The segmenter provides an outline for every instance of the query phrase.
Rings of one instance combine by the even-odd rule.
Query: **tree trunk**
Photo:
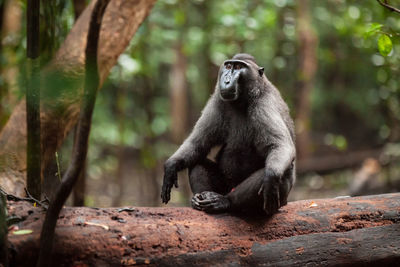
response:
[[[178,144],[182,143],[187,134],[188,129],[187,125],[188,119],[188,87],[186,77],[186,57],[182,50],[182,44],[180,41],[175,48],[175,61],[172,67],[170,77],[170,88],[171,110],[171,117],[172,121],[171,126],[171,136],[173,141]]]
[[[309,156],[311,151],[310,132],[310,121],[311,113],[310,101],[314,78],[317,67],[317,45],[318,41],[311,24],[309,1],[307,0],[299,0],[296,7],[297,9],[298,26],[297,27],[299,47],[299,68],[298,79],[296,88],[297,92],[296,115],[295,119],[296,127],[296,140],[298,159],[305,159]]]
[[[2,41],[0,41],[0,129],[2,128],[4,115],[3,99],[6,94],[6,89],[4,85],[4,80],[1,74],[2,74],[3,64],[3,52],[2,45],[3,47]],[[4,40],[3,39],[3,28],[4,12],[4,8],[5,4],[3,0],[0,3],[0,40]]]
[[[22,9],[20,4],[18,1],[6,0],[2,0],[3,6],[3,12],[1,34],[2,45],[1,57],[3,57],[3,62],[7,62],[7,68],[3,68],[0,70],[0,74],[2,81],[1,89],[2,93],[0,100],[0,104],[2,107],[2,112],[0,115],[0,131],[6,123],[10,115],[10,110],[16,105],[18,92],[17,91],[18,75],[20,66],[18,65],[16,52],[18,44],[22,41],[19,37],[20,35],[22,18]],[[13,41],[4,42],[6,38]]]
[[[8,231],[7,222],[6,197],[1,192],[0,195],[0,266],[2,263],[2,266],[8,267],[8,251],[7,247],[8,247],[7,237]]]
[[[84,206],[84,202],[86,183],[86,163],[87,165],[86,161],[84,167],[80,172],[78,180],[74,187],[73,192],[73,205],[76,206]],[[86,7],[86,1],[84,0],[73,0],[74,13],[74,17],[75,21],[76,22]],[[75,144],[77,130],[75,126],[74,135],[74,142]]]
[[[74,14],[75,22],[78,19],[84,10],[86,6],[86,1],[84,0],[73,0]]]
[[[26,106],[27,118],[26,122],[27,126],[27,190],[34,198],[39,199],[41,198],[41,146],[40,107],[40,57],[39,59],[40,51],[39,41],[40,31],[40,0],[28,0],[27,9],[27,60]]]
[[[170,77],[170,89],[171,117],[172,121],[171,126],[171,137],[174,143],[180,145],[188,135],[189,106],[188,99],[188,85],[186,77],[187,62],[186,56],[183,51],[183,44],[179,41],[176,45],[174,50],[175,52],[175,61],[172,67]],[[180,191],[182,192],[185,199],[189,199],[191,195],[191,191],[188,180],[187,172],[180,172],[178,178],[180,182]]]
[[[84,206],[85,201],[86,181],[86,174],[87,164],[87,160],[86,158],[83,169],[80,171],[78,180],[77,181],[74,187],[73,192],[73,206],[78,206],[76,207],[83,206]]]
[[[42,172],[53,158],[55,152],[77,120],[82,93],[82,85],[84,58],[89,19],[95,1],[92,1],[77,21],[53,60],[43,73],[44,84],[41,93],[42,97],[41,114],[41,126],[44,131],[42,135]],[[100,85],[104,82],[111,68],[117,60],[119,55],[124,51],[134,33],[148,14],[155,0],[145,0],[131,1],[113,0],[108,7],[103,22],[99,44],[99,61]],[[26,167],[26,127],[25,123],[26,118],[25,101],[21,101],[14,111],[0,135],[0,184],[7,192],[22,196],[25,185]]]
[[[84,265],[95,266],[109,266],[150,264],[154,266],[201,266],[237,264],[253,266],[261,265],[270,266],[330,266],[345,265],[358,266],[362,265],[375,266],[382,264],[393,264],[400,261],[400,193],[364,197],[310,200],[291,202],[271,218],[238,216],[234,216],[227,214],[211,215],[188,208],[136,208],[121,210],[114,208],[65,208],[61,213],[56,232],[57,237],[54,249],[54,264],[68,266]],[[28,266],[35,261],[38,249],[38,240],[44,214],[43,208],[34,208],[31,203],[7,201],[10,216],[17,216],[23,220],[18,225],[20,229],[31,229],[34,233],[26,235],[14,235],[11,231],[8,236],[12,250],[10,264],[18,266]]]

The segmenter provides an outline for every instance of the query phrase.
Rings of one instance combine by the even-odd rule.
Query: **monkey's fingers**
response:
[[[198,203],[201,205],[205,205],[217,202],[219,199],[220,198],[207,198],[209,199],[198,200]]]
[[[205,211],[209,209],[214,207],[215,206],[217,202],[210,202],[206,203],[202,202],[204,203],[197,202],[197,205],[200,209]]]
[[[268,190],[265,190],[264,188],[263,194],[264,204],[263,208],[266,213],[268,214],[268,205],[269,199],[268,194]]]
[[[202,206],[203,210],[208,213],[219,213],[224,212],[228,209],[229,205],[224,199],[219,199],[218,201],[205,205]]]
[[[263,194],[264,200],[264,211],[265,211],[267,215],[272,215],[278,210],[280,206],[279,207],[280,202],[279,197],[279,190],[278,186],[272,185],[273,186],[269,186],[269,190],[264,190],[264,196]]]
[[[201,206],[199,205],[197,200],[194,196],[191,200],[191,204],[192,208],[196,209],[197,210],[202,210]]]
[[[197,193],[192,197],[191,202],[193,208],[200,209],[200,201],[203,200],[201,194],[199,193]]]
[[[271,189],[270,199],[269,199],[268,203],[269,203],[268,207],[268,211],[269,215],[271,215],[275,213],[279,208],[280,207],[279,192],[279,188],[274,186]]]
[[[170,194],[172,186],[167,184],[164,184],[163,187],[161,196],[162,200],[163,203],[167,204],[169,202],[170,198]]]
[[[165,203],[164,198],[165,200],[165,192],[166,188],[165,190],[165,185],[163,184],[161,192],[161,195],[162,203]]]
[[[268,207],[268,203],[269,187],[269,183],[264,182],[264,183],[261,187],[259,192],[261,195],[261,191],[263,195],[263,207],[264,211],[266,211]]]
[[[194,195],[192,199],[192,203],[196,205],[196,206],[200,208],[204,208],[207,207],[213,203],[214,203],[219,200],[216,198],[210,198],[204,199],[202,195],[198,193]]]
[[[260,196],[263,191],[264,186],[262,184],[258,192],[258,196],[259,194]]]
[[[176,188],[178,188],[178,181],[177,176],[174,182],[175,189]]]
[[[170,184],[167,189],[168,189],[167,192],[167,201],[168,203],[171,197],[171,191],[173,186],[174,185]]]
[[[195,199],[192,199],[191,203],[193,208],[197,210],[206,211],[210,209],[211,207],[212,209],[213,204],[216,204],[214,203],[209,203],[207,204],[201,203]]]

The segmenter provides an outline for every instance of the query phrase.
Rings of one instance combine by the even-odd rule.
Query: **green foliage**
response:
[[[388,56],[389,54],[392,50],[393,45],[391,40],[389,36],[385,34],[381,34],[379,38],[378,39],[378,48],[380,53],[384,56]]]
[[[370,37],[378,33],[379,33],[383,26],[382,24],[376,23],[371,23],[369,27],[365,32],[364,35],[365,39],[366,38]]]

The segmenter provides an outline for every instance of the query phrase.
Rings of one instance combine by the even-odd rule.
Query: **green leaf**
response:
[[[30,229],[25,229],[23,230],[18,230],[13,232],[14,235],[23,235],[30,234],[34,231]]]
[[[389,36],[385,34],[383,34],[379,37],[378,42],[378,47],[379,51],[382,56],[387,56],[392,50],[393,45],[391,40]]]
[[[184,25],[186,20],[186,16],[184,12],[185,11],[180,10],[178,10],[174,12],[174,18],[176,25],[180,26]]]
[[[372,23],[369,27],[364,34],[364,38],[367,38],[377,33],[383,26],[382,24],[376,23]]]

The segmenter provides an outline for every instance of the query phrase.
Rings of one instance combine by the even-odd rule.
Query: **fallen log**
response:
[[[353,168],[362,164],[365,159],[370,158],[377,159],[382,156],[383,148],[379,148],[377,149],[361,151],[354,151],[348,152],[341,154],[337,154],[321,156],[315,156],[304,159],[298,161],[297,166],[297,174],[303,175],[308,173],[313,172],[321,174],[332,173],[330,172],[346,169]]]
[[[304,266],[369,265],[393,264],[400,262],[400,193],[361,197],[311,200],[291,202],[271,218],[257,217],[249,217],[227,214],[211,215],[188,208],[91,208],[87,207],[79,208],[66,207],[62,210],[57,224],[53,260],[54,266],[113,266],[128,265],[187,266],[198,265],[202,266],[236,264],[255,266]],[[8,201],[8,215],[21,220],[17,225],[19,230],[26,229],[34,232],[24,235],[16,235],[12,229],[8,235],[10,250],[10,264],[18,266],[30,266],[36,261],[39,245],[39,235],[44,216],[43,208],[33,206],[32,203]]]

